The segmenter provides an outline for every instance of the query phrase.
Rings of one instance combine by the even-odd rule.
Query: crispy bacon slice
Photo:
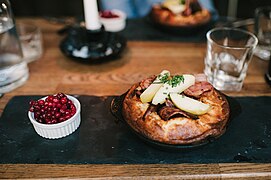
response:
[[[144,90],[148,88],[153,82],[157,76],[155,75],[153,75],[141,81],[139,85],[142,90]]]
[[[148,88],[153,82],[156,78],[157,76],[155,75],[153,75],[141,81],[139,85],[136,89],[136,92],[135,92],[138,97],[144,92],[144,90]]]
[[[185,117],[193,119],[197,119],[198,118],[197,116],[186,112],[181,110],[182,109],[179,109],[175,107],[173,107],[163,106],[159,111],[158,113],[159,115],[162,119],[167,121],[168,120],[172,118],[173,117],[179,116],[181,117]]]
[[[197,1],[199,0],[186,0],[185,6],[186,6],[185,10],[181,13],[185,16],[189,16],[196,13],[197,12],[202,10],[202,8],[199,2]]]
[[[143,117],[143,120],[145,120],[146,116],[147,116],[153,112],[156,112],[158,107],[157,105],[153,105],[151,104],[146,111]]]
[[[196,74],[194,75],[195,77],[195,84],[191,86],[187,89],[184,92],[185,95],[196,98],[198,99],[203,93],[209,91],[213,89],[213,87],[208,81],[207,83],[207,78],[205,74]]]
[[[175,106],[171,100],[170,99],[166,99],[165,104],[166,106],[171,107],[175,107]]]
[[[198,99],[203,93],[209,91],[213,89],[213,87],[209,82],[205,81],[200,81],[198,82],[197,82],[184,91],[184,94],[188,96],[193,97]]]

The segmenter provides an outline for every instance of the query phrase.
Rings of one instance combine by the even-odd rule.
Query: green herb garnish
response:
[[[172,86],[173,87],[175,87],[181,83],[181,82],[184,83],[184,79],[183,75],[176,75],[171,78],[168,73],[166,73],[162,75],[158,75],[158,78],[159,82],[155,82],[153,83],[159,84],[163,83],[164,84],[166,83]]]
[[[161,83],[166,83],[168,81],[169,77],[169,73],[166,73],[162,75],[158,75],[158,79],[159,79]]]
[[[179,0],[179,4],[184,5],[185,4],[185,0]]]
[[[178,75],[174,76],[169,80],[166,82],[173,87],[175,87],[181,83],[181,82],[184,83],[184,79],[183,75]]]
[[[155,81],[152,83],[159,84],[163,84],[167,82],[169,78],[169,73],[166,73],[162,75],[160,74],[157,76],[159,81]]]

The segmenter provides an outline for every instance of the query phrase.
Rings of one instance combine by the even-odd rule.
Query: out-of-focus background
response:
[[[77,0],[10,0],[15,16],[52,16],[56,17],[65,16],[83,16],[83,0],[79,1]],[[224,17],[226,16],[238,18],[250,18],[254,16],[254,11],[256,7],[263,6],[271,6],[271,0],[212,0],[215,6],[218,11],[219,15]]]

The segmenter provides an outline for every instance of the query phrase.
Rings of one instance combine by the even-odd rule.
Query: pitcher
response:
[[[0,93],[5,93],[10,91],[24,84],[28,78],[29,74],[27,63],[23,60],[23,56],[20,41],[17,34],[14,20],[9,1],[7,0],[0,0]]]

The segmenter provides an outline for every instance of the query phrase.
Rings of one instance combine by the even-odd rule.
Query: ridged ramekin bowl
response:
[[[120,31],[124,29],[126,25],[126,14],[122,11],[114,9],[112,10],[111,11],[111,12],[119,16],[115,18],[108,18],[100,17],[100,21],[103,25],[106,31],[112,32],[116,32]]]

